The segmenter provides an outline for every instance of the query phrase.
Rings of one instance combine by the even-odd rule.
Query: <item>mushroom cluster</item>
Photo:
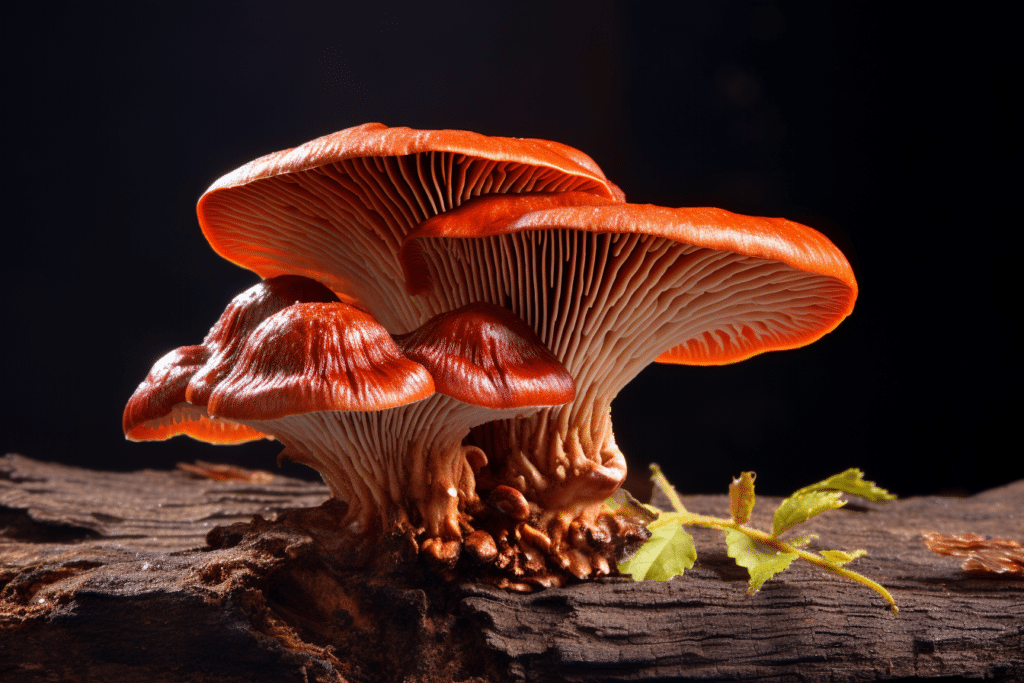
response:
[[[163,439],[180,433],[219,444],[274,437],[286,445],[282,456],[318,469],[334,496],[348,504],[338,527],[358,546],[380,547],[380,535],[411,535],[424,555],[443,567],[472,566],[496,583],[522,589],[611,573],[622,546],[643,537],[644,529],[604,505],[626,477],[626,462],[611,431],[610,403],[622,387],[651,362],[711,365],[737,362],[762,352],[803,346],[833,330],[852,310],[858,288],[848,261],[820,232],[783,219],[742,216],[714,208],[669,208],[630,204],[587,155],[548,141],[488,137],[463,131],[418,131],[367,123],[252,162],[218,180],[200,199],[197,213],[206,238],[218,253],[264,279],[232,302],[201,345],[178,348],[159,361],[125,408],[124,429],[129,439]]]

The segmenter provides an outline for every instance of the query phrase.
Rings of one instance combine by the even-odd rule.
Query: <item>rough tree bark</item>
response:
[[[96,473],[10,455],[0,459],[0,679],[7,681],[469,681],[816,680],[849,681],[975,677],[1003,680],[1024,680],[1024,579],[975,578],[962,572],[958,559],[932,554],[922,542],[921,531],[969,532],[1024,541],[1024,481],[965,499],[926,497],[831,512],[808,522],[820,548],[864,548],[870,553],[850,566],[889,587],[902,610],[896,619],[874,592],[796,564],[753,597],[746,595],[746,575],[725,556],[721,533],[694,530],[700,559],[686,577],[662,583],[615,578],[528,594],[511,593],[481,584],[445,582],[418,565],[400,543],[371,571],[346,571],[327,523],[331,507],[317,508],[327,497],[326,487],[276,476],[266,483],[210,480],[181,472]],[[690,511],[728,515],[726,496],[691,496],[683,499]],[[753,523],[769,529],[771,502],[760,501]]]

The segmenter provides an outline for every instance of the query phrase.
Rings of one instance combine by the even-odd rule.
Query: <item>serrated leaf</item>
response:
[[[816,490],[831,490],[840,491],[876,502],[890,502],[897,497],[873,482],[864,480],[864,474],[859,468],[850,468],[838,474],[799,490],[794,495]]]
[[[852,551],[828,550],[820,551],[820,555],[829,561],[838,564],[844,564],[858,557],[866,555],[868,551],[861,549]]]
[[[627,560],[619,564],[619,571],[623,574],[631,575],[636,581],[666,581],[677,575],[681,575],[695,564],[697,555],[692,536],[680,525],[674,524],[656,529],[640,549]]]
[[[755,472],[742,472],[739,478],[734,478],[729,487],[731,517],[736,524],[745,524],[750,518],[752,510],[755,504],[754,481],[756,476]]]
[[[846,504],[846,501],[841,499],[842,493],[838,491],[822,491],[802,489],[784,500],[776,511],[773,520],[772,535],[776,537],[788,529],[816,515],[826,511],[839,508]]]
[[[739,530],[731,530],[726,533],[727,554],[735,560],[737,564],[748,570],[774,558],[779,553],[775,549],[754,540]]]
[[[765,582],[777,574],[787,569],[792,562],[799,556],[795,553],[779,553],[776,557],[769,561],[749,570],[750,576],[750,580],[748,588],[748,593],[752,594],[760,590]]]
[[[748,592],[753,593],[761,589],[764,583],[774,575],[784,570],[799,556],[795,553],[786,553],[778,551],[762,543],[755,541],[745,534],[737,530],[728,531],[726,538],[727,554],[735,560],[737,564],[746,568],[750,576]]]

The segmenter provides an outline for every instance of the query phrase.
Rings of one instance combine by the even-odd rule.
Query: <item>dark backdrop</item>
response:
[[[1008,238],[1021,223],[1007,208],[1016,184],[1006,167],[1019,153],[1018,71],[1002,29],[1009,17],[944,14],[831,2],[513,2],[332,3],[332,10],[276,8],[277,3],[85,3],[12,21],[6,48],[7,159],[0,450],[103,469],[165,468],[197,458],[272,468],[277,443],[217,448],[182,438],[156,444],[125,443],[119,427],[122,407],[153,361],[175,346],[198,343],[232,296],[255,282],[255,276],[217,257],[201,237],[194,202],[216,178],[251,159],[364,121],[558,140],[588,152],[634,203],[713,205],[744,213],[785,216],[824,231],[848,255],[862,288],[855,312],[837,330],[813,346],[718,368],[651,366],[620,394],[613,407],[618,441],[636,473],[658,460],[684,491],[723,491],[731,476],[753,468],[763,492],[784,492],[853,465],[900,494],[980,490],[1023,475],[1013,423],[1020,367],[1013,336],[1016,249]]]

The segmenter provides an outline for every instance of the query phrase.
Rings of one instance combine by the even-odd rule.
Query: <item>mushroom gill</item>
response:
[[[365,123],[256,160],[217,180],[200,199],[197,209],[203,232],[216,252],[265,278],[294,273],[322,282],[344,300],[371,312],[390,332],[409,332],[431,317],[404,293],[404,282],[397,254],[404,236],[425,219],[452,209],[475,196],[491,194],[579,191],[621,201],[622,195],[588,156],[566,145],[543,140],[490,137],[467,131],[391,128]]]

